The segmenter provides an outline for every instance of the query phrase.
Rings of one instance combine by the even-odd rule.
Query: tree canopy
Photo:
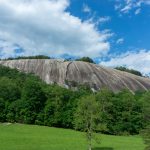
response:
[[[6,59],[3,60],[12,60],[25,59],[52,59],[48,56],[42,55],[37,55],[33,56],[24,56],[14,57],[10,57]]]
[[[146,92],[142,98],[143,103],[144,101],[143,106],[143,110],[144,114],[143,112],[144,118],[144,122],[146,123],[146,127],[142,130],[142,134],[144,141],[146,145],[146,146],[145,150],[150,150],[150,92],[147,92],[147,94]]]
[[[75,122],[75,128],[78,129],[82,129],[85,133],[86,131],[86,135],[88,143],[89,150],[93,149],[92,148],[92,139],[94,139],[94,132],[97,131],[100,124],[100,111],[98,103],[95,98],[95,96],[91,95],[89,96],[83,97],[83,98],[79,100],[77,107],[77,109],[75,113],[74,124]]]
[[[150,92],[137,92],[134,94],[127,90],[125,90],[115,93],[107,89],[102,89],[94,94],[90,89],[81,86],[75,91],[61,87],[55,84],[51,85],[48,85],[36,76],[32,74],[28,74],[20,72],[15,69],[11,69],[0,65],[0,122],[15,122],[22,123],[43,125],[57,127],[68,128],[75,129],[74,123],[76,110],[82,110],[86,111],[85,108],[84,102],[88,104],[87,107],[89,111],[92,111],[95,106],[95,100],[98,107],[99,113],[98,115],[94,114],[100,122],[100,126],[94,129],[93,131],[98,132],[117,135],[128,134],[138,134],[140,131],[148,126],[146,121],[144,121],[145,117],[144,113],[145,111],[143,106],[145,105],[149,106],[145,103],[150,99]],[[77,130],[84,130],[84,122],[82,122],[81,126],[78,126]],[[93,116],[92,116],[93,120],[97,119]],[[92,113],[96,110],[97,106]]]
[[[88,57],[81,57],[83,58],[76,59],[76,61],[80,61],[92,63],[95,63],[92,58]]]
[[[129,69],[125,67],[121,66],[119,67],[114,68],[121,71],[123,71],[134,74],[138,76],[143,76],[141,72],[133,69]]]

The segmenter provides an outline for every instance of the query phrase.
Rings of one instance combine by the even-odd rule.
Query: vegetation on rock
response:
[[[76,59],[76,61],[80,61],[92,63],[96,63],[89,57],[81,57],[83,58]]]
[[[21,56],[14,58],[15,57],[10,57],[6,59],[3,60],[12,60],[25,59],[52,59],[48,56],[42,55],[36,55],[34,56]]]
[[[123,71],[134,74],[138,76],[143,76],[141,72],[138,71],[133,69],[129,69],[125,67],[122,66],[114,68],[121,71]]]

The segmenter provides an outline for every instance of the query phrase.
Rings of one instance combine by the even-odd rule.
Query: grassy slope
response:
[[[8,125],[0,124],[0,150],[85,150],[87,149],[86,144],[86,142],[84,138],[84,134],[82,133],[70,130],[53,128],[37,126],[29,125],[21,125],[17,124],[13,125]],[[101,144],[99,145],[95,144],[94,147],[96,147],[92,150],[143,150],[144,146],[141,138],[136,136],[136,137],[111,136],[107,135],[100,135],[101,140]]]

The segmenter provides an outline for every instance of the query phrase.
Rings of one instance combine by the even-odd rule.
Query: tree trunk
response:
[[[89,150],[92,150],[91,144],[89,144]]]
[[[92,150],[92,115],[91,113],[89,126],[88,133],[89,131],[88,135],[89,133],[89,150]]]

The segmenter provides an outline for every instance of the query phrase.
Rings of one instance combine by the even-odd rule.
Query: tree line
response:
[[[3,59],[0,59],[1,60],[7,60],[5,61],[9,60],[13,60],[26,59],[51,59],[51,57],[43,55],[37,55],[33,56],[25,56],[11,57]]]
[[[141,72],[133,69],[129,69],[123,66],[119,66],[119,67],[114,68],[121,71],[124,71],[135,75],[143,77],[141,76],[143,76]]]
[[[97,121],[100,121],[100,126],[96,127],[94,123],[93,126],[95,132],[99,132],[109,134],[118,135],[122,135],[137,134],[148,125],[149,121],[145,121],[144,109],[146,104],[150,97],[150,92],[138,91],[133,95],[129,90],[123,90],[117,93],[113,93],[113,92],[105,88],[95,93],[94,93],[87,87],[80,85],[76,91],[69,90],[59,86],[55,84],[51,85],[48,85],[36,76],[32,74],[28,74],[22,73],[14,69],[11,69],[0,65],[0,122],[6,122],[32,124],[42,125],[49,126],[65,128],[76,129],[81,131],[85,131],[85,124],[82,117],[77,117],[80,113],[84,113],[84,110],[88,109],[88,105],[86,106],[83,105],[86,100],[89,99],[89,104],[92,99],[98,103],[98,107],[91,105],[91,107],[95,108],[95,115],[98,115]],[[82,105],[84,107],[80,109]]]

